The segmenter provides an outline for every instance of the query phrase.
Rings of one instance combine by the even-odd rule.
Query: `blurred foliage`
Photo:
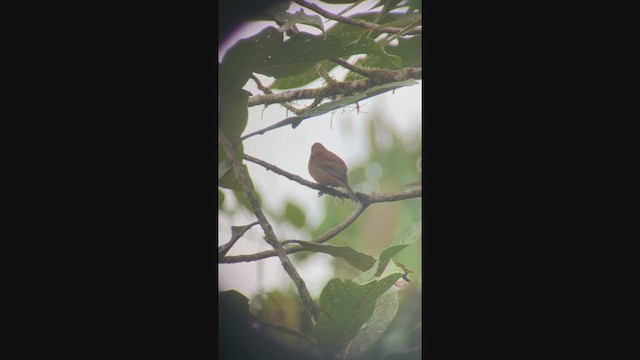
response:
[[[287,202],[285,209],[285,216],[292,224],[298,228],[304,227],[306,223],[306,216],[303,210],[298,206],[291,202]]]

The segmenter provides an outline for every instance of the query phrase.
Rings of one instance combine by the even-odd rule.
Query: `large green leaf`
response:
[[[306,217],[304,211],[298,206],[288,201],[285,208],[285,216],[292,224],[298,228],[302,228],[306,223]]]
[[[387,248],[380,255],[373,267],[372,267],[364,273],[352,280],[356,283],[363,285],[375,277],[380,276],[380,272],[384,271],[392,257],[405,248],[419,239],[422,233],[421,222],[417,222],[406,227],[398,234]],[[399,268],[395,267],[398,273],[405,273]]]
[[[279,32],[273,27],[267,27],[256,35],[249,38],[238,41],[235,45],[228,50],[219,66],[219,89],[220,103],[223,104],[227,101],[227,97],[232,91],[241,89],[246,83],[252,74],[254,69],[261,64],[269,56],[280,51],[280,49],[283,45],[283,34]]]
[[[218,182],[218,186],[229,189],[241,191],[242,189],[241,185],[240,184],[237,180],[233,171],[234,170],[229,170]],[[246,165],[241,165],[244,167],[245,171],[249,171]]]
[[[296,75],[279,78],[271,85],[271,89],[291,89],[301,87],[310,83],[320,78],[320,76],[316,68],[313,67],[300,74]],[[322,69],[329,72],[339,65],[329,60],[324,60],[318,63]]]
[[[241,89],[237,90],[233,90],[228,94],[226,103],[220,103],[219,114],[219,126],[229,141],[233,144],[239,141],[241,135],[246,127],[248,119],[248,98],[250,93],[244,90]],[[218,146],[218,185],[226,188],[240,190],[241,188],[235,177],[234,173],[231,169],[230,162],[224,149],[219,143]],[[235,157],[242,164],[244,154],[243,149],[243,144],[239,143],[234,149]]]
[[[408,0],[403,3],[403,5],[407,5],[409,8],[408,12],[409,11],[416,9],[420,12],[422,12],[422,0]]]
[[[379,47],[372,39],[364,39],[356,43],[345,44],[340,38],[333,36],[328,36],[326,40],[321,36],[317,36],[306,33],[299,33],[299,34],[287,40],[276,51],[272,51],[268,56],[254,67],[252,71],[277,78],[298,75],[315,66],[315,64],[321,61],[358,54],[375,53],[380,53]]]
[[[321,311],[317,321],[315,335],[316,342],[322,351],[326,359],[331,359],[347,345],[357,334],[363,325],[372,317],[378,298],[384,293],[400,278],[401,274],[392,274],[378,281],[373,281],[363,285],[359,285],[350,280],[334,279],[330,280],[323,290],[320,297],[320,305]]]
[[[422,36],[414,36],[412,37],[402,38],[398,39],[398,45],[394,46],[389,45],[385,47],[385,51],[390,54],[395,55],[401,58],[404,67],[418,67],[422,66]]]
[[[342,258],[358,270],[365,271],[371,268],[376,263],[376,259],[368,255],[359,252],[350,247],[329,245],[302,241],[294,241],[309,251],[324,253],[337,257]]]
[[[356,40],[369,30],[367,30],[360,27],[343,23],[339,23],[328,29],[325,34],[339,37],[346,43]],[[422,17],[419,14],[388,13],[378,21],[378,25],[386,27],[390,27],[403,28],[411,24]],[[364,13],[360,13],[349,16],[350,18],[369,21],[372,22],[378,17],[379,12],[368,12]],[[376,31],[372,31],[371,38],[376,39],[381,33]]]
[[[356,336],[351,342],[338,356],[339,359],[348,358],[348,359],[357,358],[368,350],[385,332],[395,317],[398,309],[398,295],[397,291],[388,291],[378,298],[373,314],[369,320],[363,326]]]
[[[222,130],[227,138],[232,144],[239,140],[242,133],[246,128],[248,120],[248,97],[252,94],[245,90],[238,89],[230,92],[226,97],[226,101],[219,104],[219,126]]]
[[[402,68],[402,58],[388,53],[376,43],[369,39],[360,39],[359,44],[367,43],[368,52],[364,62],[360,60],[355,64],[360,66],[384,69],[392,69],[396,70]],[[304,86],[320,78],[318,71],[314,66],[299,74],[282,78],[278,78],[271,87],[274,89],[290,89]],[[322,68],[328,72],[336,68],[338,65],[331,61],[326,60],[319,63]],[[352,80],[351,76],[352,72],[349,72],[346,81]],[[362,78],[360,75],[356,78]]]
[[[400,56],[391,55],[385,52],[384,55],[379,54],[375,54],[367,55],[364,59],[359,59],[354,65],[365,68],[369,68],[394,70],[398,70],[402,69],[403,65],[403,60]],[[349,72],[344,81],[351,81],[358,80],[364,77],[354,72]]]

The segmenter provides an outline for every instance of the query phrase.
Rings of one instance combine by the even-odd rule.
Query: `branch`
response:
[[[258,159],[247,154],[244,154],[244,159],[262,166],[268,170],[285,177],[302,185],[336,197],[350,199],[347,193],[322,185],[307,180],[299,176],[283,170],[265,161]],[[411,198],[421,197],[422,193],[422,187],[401,192],[381,194],[372,193],[370,195],[359,192],[355,193],[357,198],[365,205],[382,202],[390,202],[403,200]]]
[[[230,162],[236,178],[240,184],[252,210],[256,216],[265,234],[264,240],[274,248],[274,255],[278,256],[284,269],[289,275],[298,289],[301,298],[305,306],[316,321],[319,313],[319,309],[311,297],[304,282],[291,262],[282,246],[278,240],[270,224],[261,209],[258,200],[254,195],[246,173],[239,160],[235,157],[235,153],[231,144],[221,129],[218,129],[218,141],[222,146]]]
[[[259,105],[267,105],[304,99],[314,99],[335,96],[347,96],[362,92],[374,86],[410,79],[422,79],[422,68],[406,68],[402,70],[373,70],[369,69],[368,76],[373,78],[364,79],[348,82],[342,82],[335,84],[313,89],[303,89],[288,91],[276,94],[258,95],[249,97],[248,102],[248,107]]]
[[[318,244],[319,243],[324,243],[337,235],[353,223],[364,211],[368,205],[358,204],[358,205],[352,214],[346,219],[344,221],[328,231],[324,234],[310,241]],[[249,255],[227,256],[220,260],[219,263],[228,263],[249,262],[272,257],[278,255],[273,251],[265,251]],[[287,254],[295,253],[306,250],[306,249],[299,245],[288,247],[285,250]],[[283,245],[292,241],[288,240],[282,242]]]
[[[316,5],[303,0],[292,0],[292,1],[317,13],[329,19],[347,24],[364,28],[370,30],[374,30],[379,32],[395,34],[400,33],[404,29],[397,28],[380,26],[374,23],[367,21],[358,19],[354,19],[337,15],[323,9]],[[415,35],[422,34],[422,27],[406,32],[406,35]]]
[[[356,195],[361,202],[350,216],[342,222],[322,235],[310,241],[319,244],[327,241],[334,237],[353,223],[364,211],[370,204],[382,202],[390,202],[403,200],[413,198],[421,197],[422,193],[422,187],[401,192],[382,194],[374,194],[369,195],[357,192]],[[275,166],[264,161],[245,154],[244,157],[247,161],[253,162],[302,185],[328,193],[334,196],[345,198],[349,198],[348,194],[308,181],[296,175],[287,172]],[[254,261],[267,258],[272,257],[277,255],[275,251],[263,251],[263,252],[247,255],[227,256],[218,261],[221,263],[233,263]],[[284,249],[287,254],[295,253],[306,250],[301,245],[295,245]],[[293,240],[287,240],[280,243],[284,245],[294,241]]]
[[[370,77],[371,75],[371,70],[369,69],[364,68],[356,66],[342,59],[338,58],[334,59],[331,60],[331,61],[347,69],[364,77]]]
[[[342,198],[349,199],[348,194],[327,186],[322,185],[305,179],[299,176],[285,171],[279,168],[260,159],[255,158],[247,154],[244,154],[244,159],[246,160],[262,166],[267,169],[298,183],[302,185],[319,191],[323,193]],[[356,193],[356,196],[360,199],[361,197],[365,197],[368,195],[361,193]]]
[[[264,86],[257,77],[253,74],[250,77],[256,84],[259,89],[263,92],[268,95],[273,93],[269,88]],[[295,114],[298,114],[304,111],[306,109],[298,109],[296,108],[291,104],[287,102],[282,102],[281,105]]]

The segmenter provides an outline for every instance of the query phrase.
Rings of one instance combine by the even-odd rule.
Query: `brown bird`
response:
[[[346,189],[350,197],[354,202],[358,202],[357,197],[350,187],[348,183],[347,173],[348,169],[344,161],[335,154],[329,151],[320,143],[314,143],[311,149],[311,153],[308,165],[309,174],[313,177],[315,181],[322,185],[336,187],[340,186]]]

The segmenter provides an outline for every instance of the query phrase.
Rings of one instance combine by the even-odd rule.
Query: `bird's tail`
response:
[[[346,189],[349,196],[353,202],[358,203],[360,203],[359,202],[355,194],[348,184],[349,183],[345,182],[343,187]]]

